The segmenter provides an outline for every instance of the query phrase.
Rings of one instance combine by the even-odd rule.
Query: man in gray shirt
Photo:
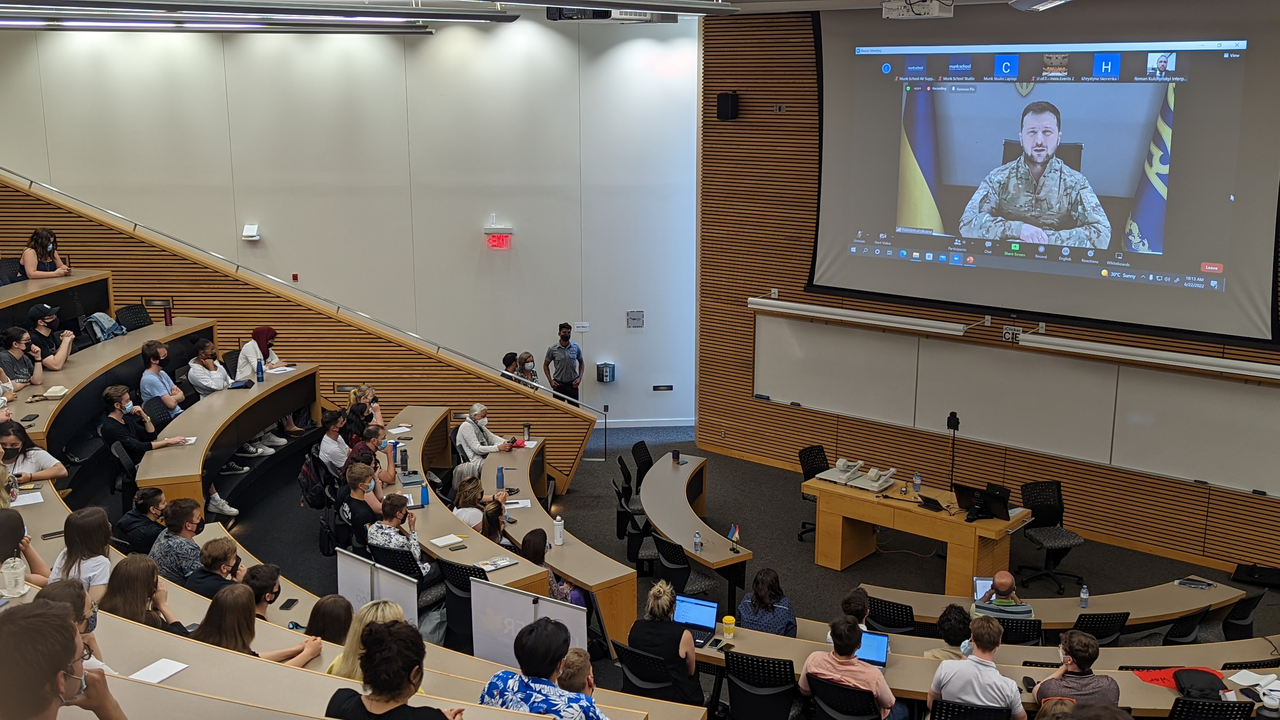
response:
[[[939,664],[928,694],[928,704],[931,710],[936,699],[976,706],[1009,709],[1011,720],[1026,720],[1027,716],[1022,702],[1020,689],[1016,681],[1001,674],[994,663],[993,656],[1002,639],[1003,628],[995,618],[984,616],[972,619],[970,623],[972,655],[965,660],[946,660]]]
[[[544,373],[550,380],[552,389],[571,399],[570,404],[576,407],[577,403],[572,401],[579,399],[579,389],[585,365],[581,347],[571,341],[572,326],[568,323],[560,323],[559,328],[559,342],[549,347],[544,359]],[[553,373],[550,367],[552,362],[556,363]]]
[[[1062,664],[1052,675],[1035,686],[1033,693],[1038,702],[1051,697],[1072,698],[1080,705],[1103,705],[1118,706],[1120,691],[1116,679],[1105,675],[1094,675],[1091,669],[1099,654],[1099,644],[1092,635],[1078,630],[1068,630],[1062,634],[1060,644]]]

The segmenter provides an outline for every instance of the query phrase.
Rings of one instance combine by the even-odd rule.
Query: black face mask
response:
[[[3,448],[3,458],[5,462],[10,462],[16,459],[22,449],[20,448]]]
[[[207,519],[203,518],[197,523],[197,527],[194,534],[199,535],[205,528],[206,524],[206,520]]]
[[[273,605],[278,600],[280,593],[278,590],[271,593],[271,598],[267,602],[268,605]]]
[[[571,336],[569,333],[565,333],[560,335],[560,339],[563,341],[567,342],[569,341]]]
[[[168,368],[170,363],[170,356],[166,356],[158,360],[158,366],[163,369]]]
[[[377,396],[375,395],[369,402],[369,404],[379,404],[379,400]]]
[[[50,321],[45,321],[45,326],[51,331],[56,331],[59,327],[60,321],[56,317]]]

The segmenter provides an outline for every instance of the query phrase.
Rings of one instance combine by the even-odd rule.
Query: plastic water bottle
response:
[[[407,448],[400,448],[399,461],[400,471],[406,473],[408,472],[408,455]]]
[[[564,522],[561,516],[556,516],[553,525],[553,541],[554,545],[559,546],[563,545],[564,541]]]
[[[703,544],[701,536],[700,531],[695,531],[694,538],[694,549],[695,553],[701,553],[703,546]]]
[[[264,367],[262,359],[257,360],[256,374],[256,378],[258,383],[262,383],[264,380]]]
[[[1080,607],[1083,609],[1088,608],[1089,598],[1089,591],[1086,584],[1081,589],[1079,599],[1080,597]]]
[[[1280,718],[1280,700],[1269,693],[1262,693],[1263,705],[1259,706],[1256,711],[1256,718],[1276,719]]]
[[[913,476],[912,488],[914,492],[919,493],[921,490],[922,484],[922,480],[921,476],[919,472],[915,472]]]
[[[504,489],[504,468],[500,466],[497,470],[496,487],[499,491]]]

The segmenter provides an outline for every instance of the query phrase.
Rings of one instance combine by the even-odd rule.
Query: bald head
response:
[[[993,588],[996,598],[1003,600],[1009,599],[1016,589],[1014,576],[1009,571],[998,571],[993,578]]]

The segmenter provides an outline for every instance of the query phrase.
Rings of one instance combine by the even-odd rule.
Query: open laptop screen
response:
[[[714,631],[717,620],[717,603],[685,596],[677,595],[673,620],[678,623]]]
[[[889,635],[871,632],[863,632],[861,646],[855,653],[856,657],[875,666],[882,667],[886,666],[889,649]]]
[[[974,576],[974,599],[979,600],[984,596],[991,587],[993,583],[993,577],[978,577]]]

